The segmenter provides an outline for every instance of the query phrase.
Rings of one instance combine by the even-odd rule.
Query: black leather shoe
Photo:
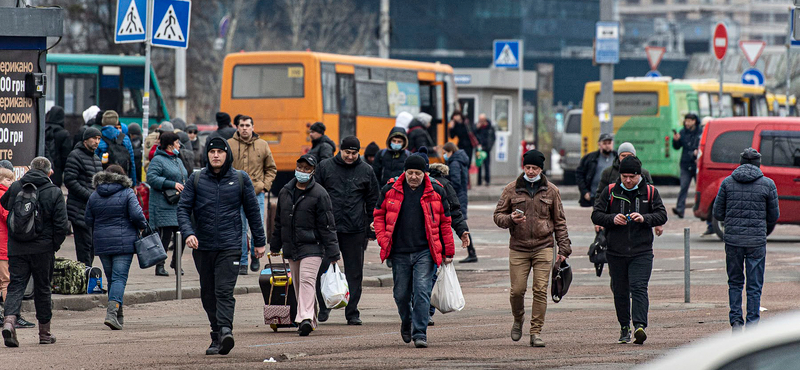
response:
[[[169,273],[165,270],[164,265],[157,265],[155,269],[155,275],[158,276],[169,276]]]
[[[468,257],[464,259],[459,261],[459,263],[474,263],[478,262],[478,258],[477,257],[473,255],[474,256],[468,256]]]
[[[407,324],[401,324],[401,334],[402,340],[406,343],[410,343],[412,339],[411,330],[411,324],[410,322]]]
[[[253,272],[258,272],[260,269],[260,262],[258,258],[251,258],[250,269]]]
[[[248,267],[245,265],[243,265],[239,267],[239,275],[248,275]]]
[[[308,336],[313,330],[313,325],[311,324],[311,320],[307,319],[305,319],[300,323],[298,331],[300,336]]]
[[[325,322],[328,320],[330,311],[329,309],[320,309],[317,316],[317,321],[320,322]]]
[[[363,324],[360,318],[354,318],[347,320],[347,324],[349,325],[353,325],[360,326]]]
[[[209,347],[206,351],[206,355],[218,355],[220,350],[219,332],[211,332],[210,334],[212,341]]]
[[[219,350],[219,354],[223,355],[227,355],[235,345],[234,340],[231,329],[226,327],[220,328],[219,337],[220,346]]]
[[[679,212],[677,208],[672,208],[673,215],[674,213],[679,219],[683,219],[684,218],[684,214],[683,212]]]

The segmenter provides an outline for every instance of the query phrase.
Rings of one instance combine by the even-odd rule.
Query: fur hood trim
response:
[[[132,185],[132,181],[130,177],[114,173],[102,171],[94,175],[92,180],[92,184],[95,189],[100,185],[105,184],[120,184],[129,189]]]

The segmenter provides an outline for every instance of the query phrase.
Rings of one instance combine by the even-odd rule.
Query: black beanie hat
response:
[[[342,140],[340,147],[340,150],[344,150],[346,149],[359,151],[360,149],[360,142],[358,138],[354,136],[348,136]]]
[[[321,134],[324,134],[326,130],[326,126],[321,122],[316,122],[310,126],[310,130]]]
[[[220,127],[226,127],[230,126],[231,120],[230,116],[227,113],[223,112],[219,112],[217,113],[216,114],[216,120],[219,128]]]
[[[544,170],[544,165],[545,159],[544,155],[537,150],[533,149],[526,152],[523,156],[524,162],[523,160],[523,165],[534,165]]]
[[[641,174],[642,165],[640,160],[637,157],[629,156],[622,160],[619,167],[619,174]]]
[[[423,171],[424,173],[426,170],[427,164],[425,160],[422,156],[418,155],[410,155],[406,160],[404,166],[404,170],[410,170],[410,169]]]
[[[93,127],[88,127],[84,130],[82,138],[84,140],[95,137],[101,137],[101,131]]]
[[[380,151],[380,147],[373,141],[366,148],[364,154],[364,156],[374,156]]]
[[[210,140],[206,147],[206,151],[207,153],[211,151],[213,149],[217,149],[222,150],[227,152],[228,147],[226,141],[220,137],[215,137]]]
[[[419,148],[418,152],[412,154],[412,156],[418,156],[424,159],[425,163],[425,167],[424,171],[429,173],[429,159],[427,147],[423,146]]]
[[[761,164],[761,159],[762,155],[759,152],[752,148],[747,148],[741,153],[741,157],[740,164],[749,164],[754,165],[759,168]]]

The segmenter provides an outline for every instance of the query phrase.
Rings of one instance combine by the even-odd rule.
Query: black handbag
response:
[[[179,202],[181,193],[179,192],[175,189],[167,189],[162,192],[165,198],[169,204],[176,204]]]
[[[551,287],[551,293],[554,303],[558,303],[567,293],[572,281],[573,276],[571,267],[565,259],[560,264],[556,264],[553,269]]]
[[[140,268],[145,269],[156,265],[167,260],[167,255],[160,238],[160,235],[154,231],[148,222],[147,227],[143,233],[141,231],[139,239],[134,244]]]
[[[595,239],[590,245],[588,253],[590,262],[594,264],[596,270],[596,274],[599,278],[602,274],[603,268],[605,263],[607,263],[606,250],[607,252],[607,243],[606,234],[605,230],[602,230],[598,232],[597,231]]]

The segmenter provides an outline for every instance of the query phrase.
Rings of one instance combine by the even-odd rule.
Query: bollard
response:
[[[684,265],[685,303],[690,303],[690,228],[686,227],[688,228],[684,228]]]
[[[174,250],[175,257],[175,264],[176,286],[176,299],[181,301],[182,297],[182,276],[181,272],[182,266],[182,254],[183,246],[184,242],[180,231],[176,232],[175,251]]]

